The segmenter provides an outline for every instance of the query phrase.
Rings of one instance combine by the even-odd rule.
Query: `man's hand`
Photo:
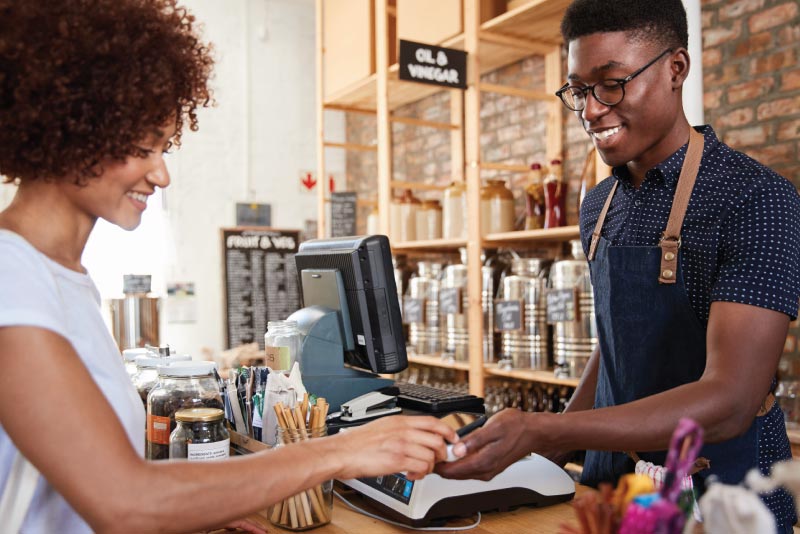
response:
[[[513,409],[506,409],[488,419],[484,427],[471,433],[453,446],[454,455],[463,457],[453,463],[438,463],[434,471],[445,478],[489,480],[513,463],[531,452],[530,443],[535,443],[536,438],[530,430],[534,418],[545,415],[528,413]]]

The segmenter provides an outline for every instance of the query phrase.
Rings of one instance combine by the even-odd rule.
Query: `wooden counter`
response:
[[[570,502],[563,503],[543,508],[523,507],[511,512],[494,512],[482,515],[480,524],[467,532],[476,534],[518,534],[524,532],[528,534],[556,534],[563,523],[577,524],[577,521]],[[373,534],[410,533],[415,531],[392,525],[365,516],[350,509],[338,499],[334,498],[333,520],[330,524],[308,531],[317,534]],[[291,532],[272,525],[263,517],[259,515],[251,518],[262,524],[270,532]],[[345,497],[359,507],[369,508],[363,499],[353,492],[348,492]],[[451,527],[465,526],[475,522],[473,518],[449,521],[446,526]],[[576,486],[576,496],[590,490],[583,486]]]

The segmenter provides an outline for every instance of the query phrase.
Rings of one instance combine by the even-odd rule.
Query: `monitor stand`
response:
[[[330,406],[331,411],[339,411],[341,404],[361,395],[385,387],[393,385],[394,380],[383,378],[376,374],[348,367],[344,363],[344,340],[341,320],[336,310],[320,306],[310,306],[296,311],[287,319],[297,322],[298,328],[305,336],[301,349],[300,368],[304,385],[307,391],[320,397],[324,397]]]

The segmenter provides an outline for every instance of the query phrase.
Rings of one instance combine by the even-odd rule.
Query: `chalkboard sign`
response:
[[[547,323],[552,324],[558,322],[575,321],[577,310],[577,291],[574,289],[551,289],[546,292],[547,310]]]
[[[467,53],[461,50],[445,48],[400,39],[399,44],[399,79],[453,88],[466,89],[466,67]]]
[[[356,233],[356,193],[352,192],[335,192],[331,194],[331,237],[339,237],[354,236]]]
[[[523,321],[524,305],[522,300],[495,300],[495,330],[500,332],[509,331],[520,331],[523,327]]]
[[[274,229],[266,227],[238,227],[221,229],[223,256],[226,345],[231,348],[257,341],[260,348],[264,349],[264,336],[268,321],[284,320],[300,307],[299,285],[294,258],[299,242],[299,231]]]
[[[462,310],[461,288],[444,288],[440,290],[439,297],[439,310],[441,314],[460,314]]]
[[[407,324],[414,323],[425,323],[425,299],[406,297],[403,303],[403,322]]]

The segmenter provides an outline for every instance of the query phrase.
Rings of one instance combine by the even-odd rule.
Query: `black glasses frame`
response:
[[[606,106],[613,106],[619,104],[625,98],[625,85],[658,61],[667,54],[674,50],[670,48],[665,50],[645,65],[624,78],[619,79],[615,78],[611,78],[605,79],[595,84],[587,86],[572,86],[567,83],[558,90],[555,94],[567,108],[573,111],[583,111],[586,105],[587,95],[590,91],[597,101]],[[615,102],[608,102],[600,98],[595,91],[595,87],[599,85],[608,84],[608,82],[616,82],[617,86],[621,89],[620,98]],[[565,100],[564,93],[568,90],[580,91],[583,95],[583,106],[578,108],[572,106]],[[608,88],[616,88],[616,86],[612,87],[606,86]]]

